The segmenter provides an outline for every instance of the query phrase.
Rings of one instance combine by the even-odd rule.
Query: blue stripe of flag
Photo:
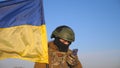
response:
[[[17,0],[19,1],[13,0],[7,0],[9,1],[4,1],[0,2],[0,28],[12,27],[13,26],[28,25],[39,26],[43,24],[45,24],[43,12],[42,0]]]

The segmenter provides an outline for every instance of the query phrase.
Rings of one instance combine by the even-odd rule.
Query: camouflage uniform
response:
[[[60,52],[57,47],[53,42],[49,42],[48,46],[49,48],[49,64],[39,63],[35,63],[35,64],[34,68],[82,68],[82,66],[79,60],[77,60],[77,64],[72,66],[68,64],[66,60],[68,54],[69,55],[71,52],[71,50],[68,50],[68,52]]]
[[[63,39],[70,43],[72,43],[75,39],[75,35],[73,31],[70,27],[63,25],[64,26],[60,26],[55,29],[52,33],[51,38],[55,38],[54,43],[53,41],[48,43],[49,51],[48,49],[49,53],[48,51],[49,55],[49,64],[39,63],[35,63],[35,64],[34,68],[82,68],[82,66],[79,60],[78,59],[77,55],[75,56],[70,55],[72,54],[72,51],[68,48],[62,47],[66,49],[62,49],[63,50],[68,49],[66,51],[62,51],[61,52],[61,48],[57,46],[59,45],[58,42],[56,44],[55,41],[58,37],[59,38]],[[62,46],[61,44],[60,46]]]

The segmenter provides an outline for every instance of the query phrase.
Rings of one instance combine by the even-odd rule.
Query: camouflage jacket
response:
[[[82,68],[82,66],[79,60],[78,59],[78,64],[74,66],[67,65],[69,64],[66,62],[67,55],[68,55],[73,51],[69,50],[67,51],[69,52],[60,52],[57,47],[53,42],[49,42],[48,44],[49,50],[48,49],[49,53],[48,51],[49,55],[49,64],[35,63],[35,64],[34,68]]]

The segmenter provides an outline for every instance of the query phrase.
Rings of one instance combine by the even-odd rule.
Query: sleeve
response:
[[[35,62],[34,68],[46,68],[47,66],[47,64],[45,63],[41,63]]]

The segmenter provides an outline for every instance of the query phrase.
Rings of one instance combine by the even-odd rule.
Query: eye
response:
[[[66,40],[62,39],[60,39],[60,43],[61,42],[67,45],[71,43],[70,42]]]

